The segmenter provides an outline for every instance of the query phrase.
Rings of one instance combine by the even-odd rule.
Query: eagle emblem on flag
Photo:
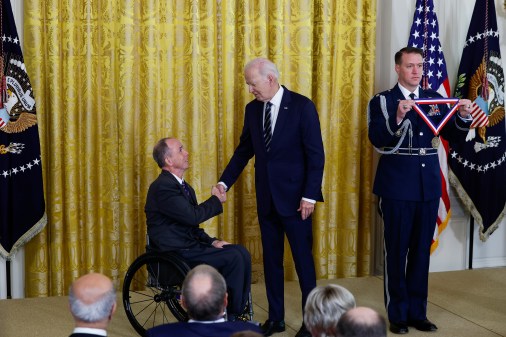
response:
[[[468,95],[470,100],[476,101],[482,91],[486,90],[488,112],[485,112],[488,117],[488,123],[484,121],[480,124],[476,125],[479,137],[486,143],[486,132],[487,126],[492,127],[504,120],[505,116],[504,85],[504,76],[501,65],[501,59],[497,52],[493,51],[490,51],[490,57],[488,63],[482,62],[479,66],[469,80],[469,90]],[[459,76],[459,81],[465,81],[465,73],[464,76]],[[483,79],[485,75],[487,79],[485,87],[483,84]],[[475,116],[472,117],[476,120]],[[486,65],[488,69],[485,69]]]
[[[5,73],[5,80],[2,84],[2,99],[4,107],[0,113],[0,131],[7,133],[20,133],[37,124],[37,118],[35,112],[35,100],[32,96],[32,92],[25,65],[21,60],[11,56],[8,62]]]

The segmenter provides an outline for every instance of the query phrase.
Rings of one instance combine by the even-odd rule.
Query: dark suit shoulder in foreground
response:
[[[233,333],[241,331],[250,330],[261,333],[260,328],[252,323],[239,321],[234,322],[206,323],[193,322],[193,323],[182,322],[167,324],[155,327],[147,331],[147,336],[151,337],[230,337]]]

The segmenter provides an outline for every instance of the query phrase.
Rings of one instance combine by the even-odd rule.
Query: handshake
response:
[[[222,184],[218,184],[214,186],[212,186],[211,193],[213,195],[217,196],[221,202],[221,203],[225,203],[226,199],[226,192],[225,188]]]

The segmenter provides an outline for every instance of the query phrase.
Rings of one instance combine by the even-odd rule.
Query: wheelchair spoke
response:
[[[126,314],[130,322],[136,331],[143,337],[147,329],[170,322],[187,320],[187,315],[180,302],[181,286],[185,275],[189,268],[184,262],[177,260],[175,261],[172,257],[159,254],[148,253],[142,255],[135,260],[127,271],[123,286],[123,302]]]

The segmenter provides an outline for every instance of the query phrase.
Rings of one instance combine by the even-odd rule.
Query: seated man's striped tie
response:
[[[263,133],[266,150],[269,151],[270,149],[270,144],[272,137],[272,130],[271,115],[271,111],[272,103],[270,102],[266,102],[265,106],[264,123],[264,129]]]

